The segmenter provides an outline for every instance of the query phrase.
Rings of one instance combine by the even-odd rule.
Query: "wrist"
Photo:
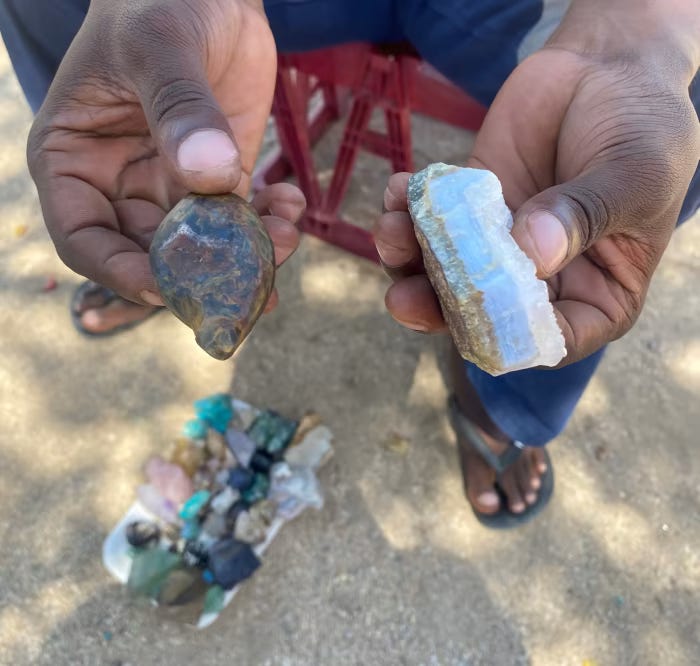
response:
[[[678,75],[689,83],[700,67],[700,2],[696,0],[573,0],[569,9],[560,26],[548,42],[550,46],[566,48],[582,54],[607,60],[616,59],[642,63],[645,67],[662,70],[666,74]]]

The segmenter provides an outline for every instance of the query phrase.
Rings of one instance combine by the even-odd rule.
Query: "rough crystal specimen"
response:
[[[198,418],[194,418],[186,422],[183,427],[183,436],[193,439],[204,439],[207,433],[208,427],[206,422]]]
[[[156,600],[160,604],[168,606],[177,606],[189,603],[199,598],[203,598],[206,591],[206,587],[199,572],[190,569],[178,568],[170,572],[163,581]]]
[[[194,402],[194,408],[198,418],[206,422],[212,428],[221,433],[225,433],[229,423],[233,416],[233,409],[230,396],[226,394],[215,394]]]
[[[284,461],[273,465],[270,475],[270,485],[269,498],[277,504],[277,514],[285,519],[290,520],[296,517],[307,507],[311,506],[321,510],[323,506],[323,498],[317,478],[310,468],[298,467],[292,467]]]
[[[216,614],[220,613],[224,606],[225,592],[219,585],[211,585],[207,591],[204,602],[204,608],[202,612]]]
[[[215,539],[223,537],[227,530],[227,523],[225,515],[222,515],[211,511],[206,517],[202,525],[202,529],[206,534]]]
[[[187,195],[163,220],[152,241],[150,252],[151,266],[164,302],[175,315],[194,330],[197,343],[213,357],[222,360],[230,357],[248,334],[263,310],[272,291],[275,269],[273,245],[258,215],[251,205],[235,194],[216,196]]]
[[[265,538],[267,527],[264,523],[259,520],[255,520],[248,511],[244,511],[238,517],[235,525],[234,538],[243,543],[255,544],[263,542]]]
[[[229,447],[239,464],[244,467],[248,466],[256,450],[256,445],[247,434],[236,429],[228,429],[226,435],[227,443]]]
[[[193,486],[192,482],[185,471],[177,464],[167,462],[158,456],[153,456],[146,464],[144,471],[151,485],[166,499],[178,504],[182,502],[192,494]]]
[[[196,472],[204,462],[204,452],[201,447],[196,446],[191,440],[184,438],[180,438],[175,443],[170,457],[170,461],[179,466],[185,471],[188,476],[193,477]]]
[[[252,504],[266,498],[269,489],[270,483],[268,478],[265,474],[255,473],[253,479],[252,484],[246,489],[242,491],[242,497],[248,504]]]
[[[177,505],[172,501],[163,497],[151,484],[142,484],[137,489],[137,496],[143,506],[155,515],[170,523],[177,521]]]
[[[165,580],[171,572],[179,566],[181,560],[179,555],[157,548],[137,551],[134,557],[127,584],[132,591],[153,598],[157,597]]]
[[[212,511],[218,514],[225,515],[233,504],[241,497],[239,491],[229,486],[227,486],[213,497],[210,504]],[[227,481],[229,472],[225,470]]]
[[[215,580],[223,589],[228,590],[240,582],[251,576],[260,565],[260,561],[257,557],[249,544],[244,544],[228,537],[219,541],[213,545],[209,553],[209,567],[213,574]]]
[[[566,353],[563,338],[550,303],[546,283],[536,278],[534,264],[520,249],[511,235],[512,216],[504,200],[498,178],[490,171],[455,167],[443,164],[434,164],[410,177],[408,189],[409,207],[429,278],[439,297],[444,315],[460,354],[494,376],[539,365],[555,366]]]
[[[332,433],[326,426],[319,425],[310,430],[300,442],[296,444],[292,443],[285,453],[284,458],[287,463],[291,466],[304,467],[309,467],[315,470],[322,466],[332,455],[332,447],[331,445]]]
[[[242,492],[251,487],[254,479],[254,473],[243,467],[239,467],[231,470],[229,474],[228,484],[235,489]]]
[[[210,499],[211,493],[206,490],[199,490],[190,497],[189,497],[180,510],[179,514],[183,521],[191,521],[197,518],[197,516]]]
[[[297,422],[286,418],[272,411],[264,411],[258,416],[250,427],[247,432],[248,436],[256,443],[257,447],[265,450],[269,453],[274,455],[282,451],[289,443],[292,439],[297,426]]]

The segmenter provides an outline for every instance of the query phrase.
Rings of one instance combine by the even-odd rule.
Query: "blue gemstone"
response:
[[[225,433],[233,416],[233,409],[231,403],[231,397],[227,394],[216,394],[197,401],[194,404],[195,411],[198,417],[208,423],[210,427],[221,433]]]
[[[186,540],[190,540],[194,539],[199,535],[200,529],[199,523],[195,520],[185,521],[181,529],[181,537]]]
[[[226,590],[230,590],[242,581],[251,576],[260,565],[260,561],[249,544],[239,542],[231,538],[227,538],[219,541],[212,546],[209,553],[209,565],[217,583]]]
[[[254,473],[246,468],[238,467],[231,470],[229,477],[228,484],[232,487],[240,491],[244,491],[252,485],[254,478]]]
[[[206,438],[208,427],[207,423],[199,418],[195,418],[186,422],[183,427],[183,434],[190,439],[202,439]]]
[[[195,519],[202,508],[208,501],[211,495],[210,491],[204,490],[200,490],[193,494],[184,504],[179,513],[179,516],[185,521],[190,521]]]

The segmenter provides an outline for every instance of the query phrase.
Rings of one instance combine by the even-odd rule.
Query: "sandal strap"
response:
[[[508,469],[521,456],[525,445],[517,440],[512,440],[505,451],[499,455],[493,452],[476,427],[462,412],[457,402],[456,396],[451,395],[448,402],[448,409],[453,428],[466,439],[495,472],[500,475]]]

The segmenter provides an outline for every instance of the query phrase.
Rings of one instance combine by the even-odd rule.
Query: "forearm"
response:
[[[573,46],[584,53],[604,57],[619,57],[643,60],[653,67],[670,68],[690,81],[700,67],[700,0],[573,0],[569,10],[559,28],[549,41],[551,45]]]

